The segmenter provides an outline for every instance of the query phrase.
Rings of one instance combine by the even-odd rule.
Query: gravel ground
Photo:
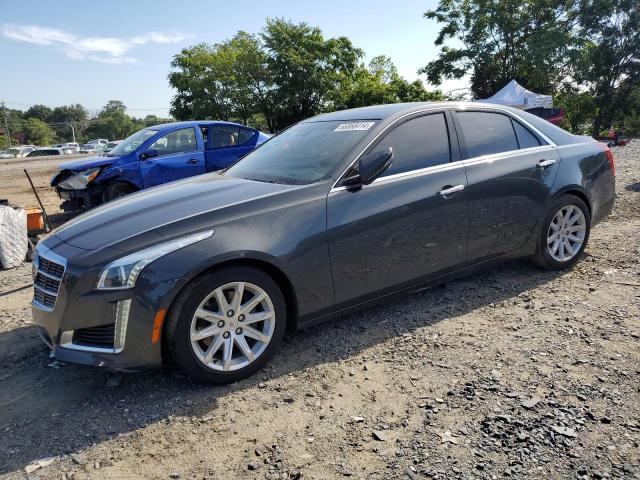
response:
[[[272,363],[252,378],[223,388],[198,385],[175,373],[112,374],[97,369],[51,363],[29,320],[30,280],[30,265],[0,273],[0,473],[8,478],[102,479],[107,478],[211,479],[240,478],[293,479],[361,478],[365,479],[480,478],[640,478],[640,264],[640,141],[614,151],[617,167],[617,203],[613,215],[594,229],[582,261],[571,272],[546,272],[524,262],[514,262],[289,336]],[[44,172],[38,184],[46,184]]]

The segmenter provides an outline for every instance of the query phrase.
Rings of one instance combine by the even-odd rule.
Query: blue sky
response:
[[[231,37],[239,30],[258,32],[264,25],[266,17],[280,17],[321,27],[325,37],[345,35],[366,52],[367,58],[382,54],[392,58],[402,76],[410,80],[418,79],[417,70],[436,56],[437,50],[433,43],[439,25],[422,17],[423,12],[435,6],[437,0],[402,0],[394,3],[387,0],[349,1],[326,0],[315,2],[285,0],[229,2],[217,1],[181,1],[113,0],[108,2],[3,0],[0,28],[0,55],[4,66],[0,79],[0,99],[13,108],[27,109],[29,105],[40,103],[51,106],[80,103],[95,112],[110,99],[123,100],[135,117],[150,114],[166,115],[173,94],[167,80],[171,58],[184,47],[200,42],[215,43]],[[465,80],[444,83],[443,90],[466,86]]]

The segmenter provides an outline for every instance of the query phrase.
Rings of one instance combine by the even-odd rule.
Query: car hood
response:
[[[110,165],[117,161],[120,157],[115,156],[113,157],[99,156],[95,156],[67,162],[63,163],[59,165],[59,170],[63,170],[80,171],[99,166],[103,166]]]
[[[299,189],[305,186],[275,184],[228,177],[215,174],[203,175],[141,191],[103,205],[72,220],[54,231],[55,238],[78,248],[95,251],[107,248],[128,252],[156,243],[207,228],[214,228],[219,221],[230,216],[244,216],[265,206],[265,202]],[[287,202],[285,197],[281,202]]]

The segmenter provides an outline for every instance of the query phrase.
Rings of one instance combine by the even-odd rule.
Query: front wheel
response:
[[[573,195],[566,195],[555,201],[542,226],[536,254],[534,259],[537,264],[545,268],[558,270],[571,267],[578,261],[588,242],[591,220],[589,210],[583,200]]]
[[[284,335],[286,324],[286,308],[284,298],[276,282],[263,271],[248,267],[233,267],[202,275],[193,281],[179,296],[170,312],[165,337],[173,357],[180,368],[191,377],[204,382],[220,384],[229,383],[246,378],[262,367],[275,353]]]
[[[115,182],[108,185],[105,189],[103,196],[103,200],[105,203],[116,199],[134,192],[135,188],[131,185],[125,182]]]

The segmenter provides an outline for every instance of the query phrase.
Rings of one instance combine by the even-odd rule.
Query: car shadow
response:
[[[120,435],[135,435],[136,431],[148,425],[175,417],[198,417],[216,413],[218,400],[227,394],[255,387],[261,382],[353,356],[368,348],[397,336],[444,321],[449,321],[490,304],[510,299],[552,280],[563,273],[545,271],[524,262],[512,262],[441,286],[404,296],[394,301],[289,335],[273,360],[261,371],[246,380],[225,386],[210,386],[196,383],[177,373],[152,372],[115,375],[95,368],[72,365],[50,365],[49,355],[33,327],[20,328],[0,334],[0,461],[0,474],[16,471],[41,458],[73,453]]]

